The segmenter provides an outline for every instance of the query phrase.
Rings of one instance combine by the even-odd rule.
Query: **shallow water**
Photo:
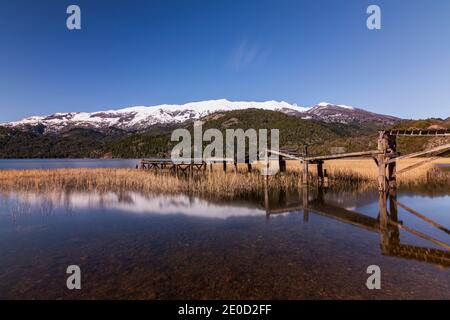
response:
[[[139,161],[134,159],[0,159],[0,170],[23,169],[49,169],[72,168],[135,168]]]
[[[309,190],[309,192],[273,192],[262,198],[231,201],[212,201],[186,195],[145,195],[137,193],[16,193],[0,194],[0,298],[15,299],[25,298],[42,299],[72,298],[155,299],[377,299],[450,298],[450,254],[439,243],[449,243],[450,211],[450,196],[433,197],[419,193],[399,192],[396,198],[386,198],[387,210],[380,209],[378,192],[342,192]],[[72,292],[66,288],[67,265],[80,265],[82,272],[82,290]],[[365,284],[368,277],[366,271],[369,264],[381,267],[381,290],[368,290]],[[389,212],[391,219],[419,232],[425,239],[406,231],[383,223]],[[405,210],[401,205],[419,212],[440,225],[444,230],[439,229]],[[398,218],[394,217],[396,203]]]

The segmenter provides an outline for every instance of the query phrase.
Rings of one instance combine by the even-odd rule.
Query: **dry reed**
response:
[[[218,169],[210,173],[206,172],[196,173],[191,181],[185,176],[178,178],[171,172],[159,172],[130,169],[55,169],[53,170],[0,170],[0,191],[30,191],[39,192],[71,190],[90,192],[129,191],[160,193],[191,193],[206,196],[217,196],[226,198],[241,197],[247,195],[261,194],[265,189],[264,178],[256,170],[251,173],[229,173],[225,174]],[[337,160],[325,162],[324,168],[327,170],[329,183],[339,187],[350,187],[366,185],[370,187],[375,187],[376,173],[376,166],[371,159],[359,159],[357,160]],[[435,167],[431,164],[398,176],[398,185],[416,185],[431,181],[446,189],[450,184],[450,172]],[[296,188],[301,182],[300,165],[296,169],[295,164],[287,163],[287,172],[270,178],[268,184],[269,188],[284,189]],[[400,162],[399,169],[409,166],[415,162],[410,160]],[[310,173],[312,183],[316,183],[314,166],[311,166]],[[438,163],[450,163],[449,159],[444,159]]]

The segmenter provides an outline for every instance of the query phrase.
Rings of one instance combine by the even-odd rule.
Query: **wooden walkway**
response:
[[[288,208],[269,209],[268,196],[268,188],[265,188],[265,206],[268,216],[289,211],[303,210],[304,220],[308,220],[309,211],[380,234],[382,253],[386,255],[427,262],[445,267],[450,267],[450,245],[442,242],[404,225],[397,218],[397,206],[402,207],[406,211],[436,228],[448,234],[450,230],[412,209],[400,203],[391,195],[396,193],[396,180],[397,174],[413,170],[429,162],[430,157],[397,172],[397,161],[430,154],[434,155],[431,159],[450,153],[450,144],[446,144],[426,150],[405,155],[400,155],[397,151],[397,136],[420,137],[445,137],[450,136],[450,130],[389,130],[387,131],[380,131],[377,140],[378,149],[360,152],[333,154],[321,156],[309,156],[306,148],[300,153],[288,149],[274,150],[266,150],[265,155],[260,161],[268,168],[273,155],[278,159],[280,171],[284,171],[286,167],[285,163],[287,159],[299,161],[303,169],[301,177],[303,202],[301,206],[291,204]],[[320,190],[326,176],[326,172],[323,168],[324,161],[359,157],[371,157],[378,169],[378,181],[380,214],[377,219],[343,208],[327,204],[320,200],[309,201],[308,197],[309,171],[309,165],[317,165],[317,177]],[[211,171],[214,163],[222,164],[223,171],[227,173],[227,167],[232,165],[233,173],[237,173],[237,160],[229,158],[211,158],[198,161],[187,161],[183,163],[175,163],[169,159],[142,159],[139,168],[149,170],[166,170],[173,171],[177,175],[186,172],[191,179],[194,171],[200,172]],[[399,233],[400,229],[446,249],[444,250],[401,244]],[[252,172],[252,163],[246,159],[247,171]],[[386,200],[388,193],[390,198],[390,213],[386,207]],[[264,181],[268,182],[268,175]]]
[[[430,162],[431,160],[427,159],[403,169],[397,173],[397,161],[432,154],[439,157],[450,153],[450,144],[446,144],[426,150],[405,155],[400,155],[397,151],[397,136],[420,137],[450,137],[450,129],[445,129],[441,130],[391,130],[379,131],[377,142],[378,148],[374,150],[360,152],[333,154],[322,156],[308,156],[306,147],[302,156],[293,156],[279,151],[268,150],[268,153],[278,155],[282,158],[297,160],[301,162],[303,168],[302,183],[308,186],[309,180],[309,165],[317,165],[317,177],[321,185],[326,175],[323,169],[324,161],[349,158],[368,157],[373,158],[375,163],[378,168],[378,187],[380,191],[386,191],[390,189],[396,189],[396,178],[398,173],[403,173],[417,168]],[[437,157],[431,157],[432,161]]]
[[[299,153],[291,149],[269,150],[265,150],[265,156],[258,161],[265,163],[264,167],[269,168],[269,162],[273,161],[273,156],[277,156],[280,171],[284,171],[286,167],[286,160],[294,160],[300,162],[302,169],[302,184],[309,185],[309,166],[313,165],[317,166],[317,177],[319,184],[323,184],[327,175],[323,168],[324,162],[331,160],[351,158],[368,157],[372,158],[378,169],[378,187],[380,191],[385,191],[396,188],[396,178],[398,173],[403,173],[417,168],[435,159],[435,157],[445,155],[450,153],[450,144],[446,144],[422,151],[406,155],[400,155],[397,151],[397,136],[420,137],[450,137],[450,129],[441,130],[388,130],[380,131],[377,140],[378,149],[359,152],[333,154],[321,156],[309,156],[306,146],[303,152]],[[169,159],[142,159],[138,168],[150,170],[171,170],[177,174],[187,172],[192,175],[194,171],[212,171],[212,167],[214,163],[221,163],[224,172],[227,172],[227,167],[232,166],[233,172],[237,174],[238,164],[235,159],[225,158],[210,158],[205,160],[195,161],[188,160],[182,163],[175,163]],[[434,154],[430,161],[429,158],[401,170],[397,173],[397,161],[426,155]],[[251,173],[253,164],[246,159],[247,170]]]
[[[389,130],[384,132],[387,134],[393,136],[423,136],[427,137],[446,136],[450,136],[450,129],[424,130],[416,129],[418,130],[400,130],[396,129],[398,130]]]
[[[380,242],[383,255],[404,258],[428,263],[447,268],[450,268],[450,245],[436,239],[406,226],[402,222],[398,220],[398,214],[397,207],[399,206],[421,218],[423,221],[448,234],[448,229],[435,222],[423,215],[404,205],[397,201],[396,197],[396,193],[380,193],[379,206],[379,216],[375,218],[335,205],[327,203],[323,201],[323,191],[322,196],[319,187],[319,197],[313,200],[309,200],[307,189],[303,190],[302,199],[302,203],[297,205],[291,204],[281,208],[271,209],[268,199],[265,200],[265,208],[267,217],[283,213],[303,211],[304,216],[304,221],[308,223],[308,217],[311,212],[327,218],[333,219],[363,229],[380,234]],[[402,244],[400,240],[400,229],[444,249],[430,248],[406,244]],[[389,211],[386,204],[389,196]]]

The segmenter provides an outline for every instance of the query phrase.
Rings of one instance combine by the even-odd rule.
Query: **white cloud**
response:
[[[270,49],[266,49],[261,46],[257,43],[251,42],[245,38],[235,47],[231,54],[229,61],[229,65],[234,69],[239,70],[248,66],[252,64],[262,62],[268,58],[270,54]]]

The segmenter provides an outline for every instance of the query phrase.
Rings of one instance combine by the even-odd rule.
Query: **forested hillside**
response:
[[[142,132],[127,132],[116,129],[101,130],[80,128],[72,128],[68,130],[50,134],[44,134],[37,129],[25,131],[10,128],[0,127],[0,158],[98,158],[107,157],[121,158],[166,157],[170,156],[170,151],[176,143],[170,141],[172,131],[177,128],[185,128],[193,132],[193,121],[188,121],[178,125],[162,126],[155,126]],[[376,137],[379,129],[387,129],[384,124],[375,122],[357,123],[350,124],[328,123],[310,119],[304,119],[275,111],[252,109],[246,109],[212,114],[202,118],[204,131],[210,128],[219,128],[224,134],[226,129],[280,129],[280,147],[302,150],[304,145],[308,145],[309,154],[325,154],[344,151],[349,152],[376,149]],[[399,138],[398,143],[399,152],[407,153],[423,149],[438,144],[448,142],[448,138]],[[398,123],[393,127],[404,129],[420,128],[425,129],[450,128],[450,120],[433,119],[425,120],[409,120]]]

